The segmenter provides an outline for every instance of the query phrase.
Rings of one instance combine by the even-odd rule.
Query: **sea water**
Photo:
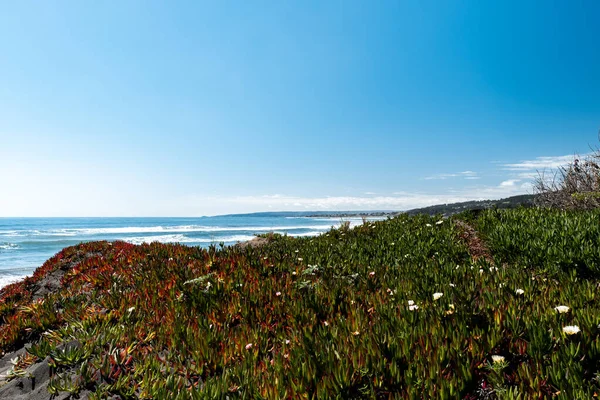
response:
[[[301,213],[259,213],[253,214],[190,218],[0,218],[0,287],[32,274],[34,270],[63,248],[85,242],[104,240],[112,241],[120,240],[135,244],[155,242],[172,243],[206,247],[222,243],[229,245],[249,240],[258,234],[272,232],[294,236],[313,236],[321,234],[345,221],[349,221],[353,225],[360,224],[362,220],[358,218],[328,217],[311,217]]]

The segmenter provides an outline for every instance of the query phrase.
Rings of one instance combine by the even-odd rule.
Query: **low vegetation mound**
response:
[[[534,182],[534,190],[536,193],[535,201],[539,206],[563,209],[569,209],[588,210],[600,208],[600,149],[596,149],[595,151],[582,157],[575,156],[572,162],[556,169],[549,177],[543,170]]]
[[[487,210],[458,224],[461,215],[450,218],[402,215],[385,221],[369,222],[354,228],[334,229],[318,237],[300,238],[273,235],[260,246],[195,248],[172,244],[89,243],[64,249],[38,269],[34,276],[0,291],[0,347],[9,361],[0,395],[6,398],[24,398],[33,392],[69,398],[173,399],[238,398],[347,398],[524,399],[557,396],[563,398],[591,398],[600,391],[600,304],[598,300],[600,261],[598,211],[571,212],[520,209],[512,210]],[[470,254],[474,243],[485,250],[483,254]]]

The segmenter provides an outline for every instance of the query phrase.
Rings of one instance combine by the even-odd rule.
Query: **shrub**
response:
[[[548,207],[564,209],[579,209],[588,210],[600,207],[600,149],[595,149],[592,153],[582,157],[575,156],[573,162],[558,169],[551,178],[547,178],[543,171],[534,182],[534,190],[538,196],[536,198],[537,205]]]

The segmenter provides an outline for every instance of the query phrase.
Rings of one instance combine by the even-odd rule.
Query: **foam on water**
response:
[[[286,231],[302,229],[327,230],[331,228],[332,224],[324,224],[322,225],[279,226],[239,226],[233,227],[211,226],[189,225],[178,226],[126,227],[102,228],[72,228],[45,230],[33,230],[19,233],[18,236],[26,234],[33,236],[72,236],[91,235],[114,234],[154,233],[207,232],[247,231],[258,232],[281,231]]]
[[[21,280],[28,276],[26,275],[3,275],[5,276],[0,276],[0,289],[10,284]]]
[[[134,244],[150,243],[154,242],[167,243],[186,243],[190,244],[197,243],[214,243],[216,244],[222,242],[228,243],[248,241],[255,237],[251,235],[238,235],[210,238],[191,238],[181,234],[177,234],[175,235],[163,235],[147,236],[126,238],[124,241]]]
[[[18,244],[5,242],[6,243],[0,243],[0,250],[14,250],[19,248]]]

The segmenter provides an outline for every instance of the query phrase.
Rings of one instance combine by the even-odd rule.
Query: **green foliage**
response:
[[[137,246],[121,242],[84,244],[64,250],[42,267],[46,274],[69,260],[79,260],[63,279],[61,290],[36,303],[25,286],[10,286],[0,301],[5,322],[0,326],[0,345],[5,349],[15,345],[26,332],[40,332],[42,338],[27,350],[36,358],[51,357],[54,377],[48,387],[51,393],[79,391],[83,386],[94,391],[92,397],[199,399],[212,398],[347,398],[525,399],[550,397],[589,398],[600,391],[598,368],[600,364],[600,305],[597,300],[598,274],[598,213],[570,213],[531,209],[503,211],[486,210],[470,218],[487,239],[495,262],[473,261],[453,219],[403,215],[386,221],[366,222],[357,228],[332,230],[318,237],[300,238],[272,235],[263,247],[213,247],[206,249],[156,243]]]
[[[498,261],[533,269],[537,273],[553,274],[559,271],[577,273],[580,278],[600,278],[600,235],[600,210],[579,213],[548,209],[521,209],[508,211],[490,211],[483,213],[478,222],[478,227],[486,237],[487,241]]]

